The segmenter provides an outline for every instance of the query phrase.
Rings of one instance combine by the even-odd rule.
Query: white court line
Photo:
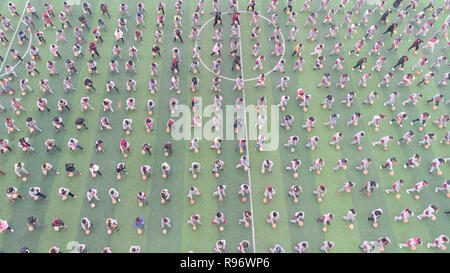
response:
[[[214,72],[203,62],[202,58],[199,58],[200,62],[205,68],[208,71],[216,76],[226,80],[232,81],[234,82],[235,80],[222,75],[218,75]],[[280,33],[282,41],[283,49],[282,54],[280,58],[280,60],[284,58],[286,45],[284,37],[281,30]],[[213,17],[212,17],[206,21],[199,30],[198,36],[199,35],[200,37],[200,34],[203,28],[215,18]],[[259,17],[262,18],[268,22],[271,23],[270,19],[260,14]],[[275,70],[275,67],[269,71],[264,75],[267,76]],[[258,79],[258,77],[257,77],[249,79],[243,81],[254,81]],[[247,11],[238,11],[239,13],[243,13],[252,14],[251,12]],[[231,14],[230,10],[229,12],[222,13],[222,15]],[[198,42],[196,38],[195,42],[195,46],[196,48]],[[241,50],[241,65],[242,63],[242,58],[243,60],[242,52]],[[240,35],[240,28],[239,30],[239,37]],[[239,41],[241,41],[240,38]]]
[[[19,29],[19,27],[22,21],[22,19],[24,15],[30,0],[26,0],[28,1],[26,3],[18,24],[16,27],[16,30],[13,36],[10,41],[10,44],[7,50],[6,54],[7,54],[9,54],[11,47]],[[27,50],[23,56],[22,59],[28,54],[31,44],[32,39],[32,35],[30,31],[30,37],[29,46]],[[4,61],[3,62],[0,68],[0,72],[1,72],[6,62],[7,55],[5,55]],[[6,75],[6,72],[2,74],[1,73],[0,77],[2,77]],[[22,62],[20,61],[14,65],[14,68],[20,63]]]
[[[246,108],[245,85],[244,73],[243,64],[243,58],[241,57],[241,76],[244,83],[243,84],[242,95],[243,93],[243,107],[244,119],[245,133],[245,137],[247,141],[247,158],[250,166],[250,156],[248,142],[248,128],[247,123]],[[249,198],[250,196],[250,208],[252,216],[252,222],[251,220],[252,230],[253,252],[256,253],[255,229],[254,226],[254,215],[253,200],[252,195],[253,191],[251,181],[251,168],[248,168],[248,179],[250,191]],[[240,54],[242,56],[243,52],[242,51],[242,42],[241,40],[240,25],[238,31],[239,36],[239,40]],[[238,8],[239,8],[239,4],[238,0],[236,2]]]

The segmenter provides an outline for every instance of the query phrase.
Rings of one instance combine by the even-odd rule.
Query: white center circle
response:
[[[203,61],[201,57],[199,58],[200,62],[203,66],[207,70],[216,76],[226,80],[233,81],[233,83],[236,79],[229,78],[225,76],[221,75],[218,75],[211,70]],[[280,60],[284,58],[285,50],[285,40],[281,30],[280,32],[281,40],[282,48],[283,48],[281,56],[279,60]],[[202,29],[214,19],[214,17],[212,17],[206,21],[199,30],[198,35],[200,36]],[[266,17],[262,15],[258,16],[271,24],[271,20]],[[246,82],[250,81],[254,81],[258,79],[258,77],[254,77],[256,78],[245,79],[244,81]],[[274,71],[276,67],[274,67],[264,75],[266,76],[273,72]],[[239,13],[252,14],[252,12],[246,11],[238,11]],[[229,11],[227,12],[221,14],[225,15],[233,13]],[[195,43],[195,47],[197,47],[198,40],[196,39]],[[239,42],[241,42],[240,40],[239,38]],[[279,62],[278,60],[277,65]]]

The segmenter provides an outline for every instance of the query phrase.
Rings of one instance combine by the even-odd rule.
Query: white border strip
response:
[[[254,220],[255,218],[253,206],[253,200],[252,196],[253,190],[251,182],[251,168],[249,168],[247,174],[248,172],[248,179],[250,190],[250,195],[249,193],[250,201],[250,208],[252,215],[252,222],[251,220],[252,230],[253,252],[256,253],[256,246],[255,235]],[[242,68],[241,71],[241,76],[244,83],[243,90],[242,89],[243,101],[244,122],[245,130],[245,135],[247,142],[247,156],[250,166],[250,156],[248,142],[248,131],[247,124],[246,107],[245,86],[245,82],[243,69]],[[242,45],[240,29],[240,26],[239,28],[239,36],[240,56],[242,56],[243,56]],[[244,68],[243,61],[244,58],[241,57],[241,67]],[[239,1],[237,0],[236,3],[239,10]]]
[[[19,29],[20,24],[23,22],[22,19],[24,15],[30,0],[27,0],[23,11],[18,23],[16,27],[16,30],[13,36],[10,41],[10,44],[8,48],[3,62],[0,68],[0,72],[2,71],[4,66],[6,62],[7,55],[9,54],[10,50],[16,35]],[[30,38],[29,45],[27,50],[24,54],[22,58],[26,58],[25,57],[28,53],[31,46],[32,38],[33,35],[30,32]],[[0,77],[2,77],[6,75],[6,72],[4,72],[4,73],[0,75]],[[22,61],[20,61],[16,63],[13,68],[14,68]]]

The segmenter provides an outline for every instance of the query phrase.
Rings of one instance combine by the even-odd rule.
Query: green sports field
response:
[[[374,38],[364,45],[359,57],[347,55],[367,28],[359,26],[353,40],[344,40],[345,27],[341,27],[335,40],[324,40],[330,26],[321,23],[325,16],[323,9],[318,16],[319,41],[325,44],[324,54],[326,59],[323,71],[313,71],[315,42],[305,40],[312,26],[302,27],[308,16],[305,12],[296,16],[297,40],[305,46],[302,50],[305,61],[303,72],[292,71],[296,58],[290,55],[297,42],[287,41],[290,28],[284,26],[289,17],[283,11],[286,0],[278,2],[278,22],[284,37],[285,74],[290,77],[289,86],[284,93],[275,88],[279,83],[280,73],[272,72],[265,79],[266,88],[254,88],[259,72],[251,70],[256,60],[251,55],[251,14],[245,13],[247,1],[239,0],[240,20],[242,71],[231,71],[232,57],[229,56],[231,15],[223,15],[222,75],[233,80],[241,74],[246,81],[244,91],[233,92],[234,81],[222,79],[221,86],[224,105],[233,105],[238,97],[244,97],[246,105],[255,105],[260,96],[265,96],[268,105],[277,105],[281,96],[288,93],[290,99],[286,112],[279,112],[279,120],[271,122],[272,113],[268,111],[268,131],[279,131],[279,148],[273,151],[255,152],[256,139],[250,139],[248,149],[251,167],[249,173],[234,168],[242,155],[234,149],[238,140],[225,138],[221,155],[210,149],[211,140],[201,140],[198,154],[189,151],[190,138],[183,141],[174,141],[166,131],[166,122],[171,117],[168,105],[170,98],[175,97],[182,104],[190,106],[193,96],[201,97],[205,106],[213,103],[214,93],[210,88],[214,75],[200,65],[200,91],[192,94],[189,84],[193,75],[189,70],[194,42],[188,39],[191,29],[191,16],[197,5],[197,0],[183,1],[183,43],[173,41],[174,1],[167,1],[161,58],[152,58],[151,49],[156,28],[156,0],[146,1],[145,27],[141,27],[144,43],[134,42],[135,18],[138,0],[127,1],[130,16],[124,44],[119,42],[125,60],[119,60],[120,75],[110,73],[109,62],[114,57],[111,49],[116,42],[113,34],[119,17],[120,0],[109,0],[108,5],[111,19],[104,15],[108,32],[101,31],[105,44],[97,43],[100,56],[95,58],[100,74],[90,76],[97,90],[87,94],[82,81],[89,75],[86,61],[91,58],[87,46],[93,39],[92,31],[102,14],[99,8],[101,1],[90,1],[93,15],[87,17],[91,31],[82,31],[89,43],[81,42],[86,58],[74,61],[79,74],[71,77],[77,90],[64,94],[63,80],[66,75],[64,59],[73,59],[72,47],[75,41],[70,28],[64,34],[68,42],[59,44],[62,60],[55,60],[59,75],[51,76],[46,68],[46,61],[54,58],[48,46],[55,41],[55,30],[51,28],[44,30],[42,20],[34,18],[35,29],[43,30],[47,43],[39,47],[33,34],[30,42],[38,48],[43,62],[35,61],[41,74],[29,79],[34,92],[21,97],[19,79],[29,77],[23,63],[14,68],[19,75],[11,84],[29,112],[16,116],[10,106],[11,95],[1,95],[0,101],[8,110],[0,113],[0,119],[13,118],[21,131],[8,134],[4,125],[0,126],[0,138],[8,138],[14,151],[1,154],[0,169],[7,174],[1,177],[0,216],[14,228],[14,233],[6,231],[0,234],[0,251],[17,252],[26,245],[32,252],[47,252],[53,246],[58,246],[62,252],[71,252],[76,242],[86,244],[87,252],[99,252],[108,245],[115,252],[128,252],[131,245],[140,245],[143,252],[212,252],[217,239],[226,239],[228,252],[237,252],[236,248],[243,239],[251,242],[250,252],[266,252],[277,243],[288,252],[294,252],[294,246],[301,241],[309,241],[309,252],[318,252],[323,240],[333,241],[336,245],[330,252],[362,252],[358,247],[363,240],[375,241],[383,235],[392,240],[385,252],[411,252],[410,248],[400,249],[397,245],[417,236],[425,243],[416,252],[442,252],[439,248],[427,249],[426,244],[442,234],[449,235],[450,218],[441,213],[450,210],[449,200],[443,192],[437,193],[433,190],[449,178],[450,170],[448,162],[441,168],[443,176],[428,175],[431,160],[450,156],[449,146],[438,142],[448,132],[431,123],[450,109],[443,102],[436,111],[424,102],[440,92],[448,99],[448,88],[435,85],[448,69],[444,64],[427,86],[416,86],[428,68],[408,87],[396,88],[396,84],[423,55],[428,57],[430,65],[438,56],[449,53],[440,49],[448,43],[442,32],[433,55],[427,50],[416,55],[407,49],[414,40],[401,42],[398,51],[385,54],[392,40],[402,32],[409,18],[400,23],[397,35],[381,37],[387,26],[381,24]],[[383,53],[387,60],[381,72],[369,71],[379,56],[368,56],[367,72],[373,74],[365,89],[356,87],[362,73],[350,70],[359,58],[366,56],[372,44],[379,39],[385,42]],[[266,56],[263,73],[270,71],[282,57],[270,56],[274,43],[269,40],[273,30],[265,20],[268,1],[258,0],[255,8],[261,12],[260,23],[261,54]],[[205,13],[201,16],[202,28],[199,43],[202,59],[208,68],[215,57],[209,56],[214,43],[211,39],[214,29],[210,13],[212,0],[206,0]],[[335,58],[327,55],[338,40],[344,44],[340,54],[345,60],[343,71],[351,76],[345,90],[333,88],[341,74],[331,71]],[[393,221],[407,207],[418,216],[430,203],[438,206],[437,220],[411,218],[408,224]],[[9,47],[19,50],[25,61],[30,60],[27,43],[21,46],[13,31],[4,32],[12,44],[0,48],[5,64],[17,63],[7,51]],[[170,90],[172,47],[179,47],[182,55],[179,74],[181,95]],[[403,54],[409,57],[404,72],[395,72],[390,87],[377,88],[378,83]],[[328,93],[335,97],[333,111],[341,116],[335,129],[323,126],[331,111],[322,109],[320,103]],[[152,61],[159,63],[158,93],[148,93],[149,67]],[[136,64],[137,75],[124,71],[130,45],[136,45],[140,59]],[[144,105],[150,97],[157,104],[153,114],[154,130],[147,134],[143,121],[148,115]],[[26,16],[26,3],[33,3],[40,17],[44,12],[44,2],[35,0],[16,0],[15,4],[20,15]],[[295,98],[298,87],[313,96],[307,113],[298,107]],[[400,200],[383,192],[401,177],[405,181]],[[420,200],[414,200],[414,194],[407,195],[405,191],[424,178],[430,185],[420,193]],[[31,174],[26,183],[15,177],[13,165],[22,161]],[[423,112],[431,113],[431,118],[422,132],[409,123]],[[298,179],[284,169],[294,157],[303,160]],[[329,211],[336,217],[325,234],[316,219]],[[29,215],[36,215],[46,226],[30,233],[25,221]],[[358,191],[370,179],[381,185],[370,198]],[[12,203],[5,194],[6,187],[16,186],[25,199]],[[294,154],[282,146],[292,134],[301,137],[299,146]],[[353,135],[363,129],[368,134],[362,141],[363,151],[358,151],[350,142]],[[374,114],[387,114],[378,132],[366,125]],[[394,168],[395,176],[377,167],[394,155],[399,162]],[[375,208],[382,208],[384,212],[377,229],[366,219]],[[380,146],[372,147],[371,143],[387,135],[395,137],[386,153]],[[40,169],[43,162],[50,162],[62,174],[44,177]],[[404,170],[403,165],[416,152],[423,158],[418,168]],[[403,128],[388,123],[400,111],[408,112],[408,118]],[[31,186],[39,186],[48,199],[36,201],[29,197],[28,191]],[[17,144],[20,137],[28,137],[36,152],[23,153]],[[417,144],[428,131],[438,135],[428,150]],[[251,210],[254,218],[248,229],[237,223],[244,210]],[[251,195],[244,204],[237,194],[240,184],[251,184]],[[354,168],[367,156],[373,160],[366,177]],[[217,210],[223,212],[227,221],[222,233],[212,221]],[[70,137],[75,137],[87,152],[70,152],[66,144]],[[85,235],[80,225],[81,217],[88,217],[96,227],[90,235]],[[326,165],[320,175],[307,171],[316,158],[322,158]],[[350,208],[355,208],[357,215],[353,231],[342,218]],[[107,235],[105,220],[110,217],[118,220],[120,231]],[[227,195],[221,203],[212,195],[218,184],[227,184]],[[399,91],[395,112],[382,104],[393,91]],[[413,92],[421,92],[423,97],[416,106],[400,104]],[[130,142],[132,151],[125,160],[119,152],[119,142],[125,138]],[[68,187],[79,198],[62,201],[58,194],[59,187]],[[186,223],[194,212],[200,214],[203,225],[195,231]],[[0,5],[0,13],[9,18],[15,29],[19,23],[18,15],[11,17],[5,0]],[[296,117],[290,132],[279,126],[281,119],[287,113]],[[63,170],[66,162],[73,162],[82,175],[69,178]],[[86,190],[96,188],[100,200],[93,209],[86,198]],[[409,129],[417,133],[410,144],[396,145],[396,141]],[[327,143],[337,131],[344,133],[339,152]],[[297,204],[287,195],[291,185],[300,185],[303,189]],[[220,178],[216,178],[211,172],[215,158],[226,162]],[[202,194],[192,206],[186,196],[191,185],[195,185]],[[277,192],[272,203],[262,203],[264,190],[270,184]],[[29,115],[44,131],[30,134],[24,123]],[[141,235],[137,233],[133,223],[136,216],[144,216],[147,228]],[[316,88],[324,72],[331,72],[332,88]],[[202,172],[195,181],[187,171],[193,161],[201,163]],[[351,109],[340,103],[351,90],[357,91],[357,98]],[[271,210],[281,213],[276,230],[265,222]],[[71,5],[74,13],[69,19],[72,26],[79,26],[78,17],[82,12],[80,3]],[[41,78],[48,78],[55,94],[43,94],[38,83]],[[116,179],[115,166],[123,160],[129,172],[120,181]],[[51,122],[56,115],[62,116],[67,129],[56,133]],[[303,227],[288,222],[299,209],[306,213]],[[161,233],[160,220],[165,216],[171,218],[173,227],[165,236]],[[53,137],[62,151],[45,152],[44,140]],[[38,112],[36,105],[37,98],[46,96],[51,112]],[[274,162],[273,173],[260,174],[261,163],[267,157]],[[70,228],[56,232],[51,228],[51,221],[57,217],[62,219]],[[328,192],[321,204],[312,193],[321,184],[326,185]],[[319,148],[314,151],[303,147],[312,135],[320,136]],[[333,172],[332,168],[341,157],[349,158],[349,169]],[[68,101],[73,112],[58,113],[56,105],[61,97]],[[301,127],[310,115],[318,119],[315,127],[310,134]],[[363,101],[371,90],[378,90],[379,97],[373,105],[362,105]],[[140,167],[143,163],[152,166],[152,176],[144,182],[141,178]],[[123,118],[133,118],[133,132],[128,137],[122,129]],[[346,123],[354,112],[360,112],[362,117],[357,127],[346,127]],[[347,181],[355,182],[356,186],[351,193],[337,194],[337,190]],[[47,1],[54,6],[56,17],[51,20],[59,28],[58,12],[63,11],[62,1]],[[87,95],[94,110],[81,113],[79,101]],[[112,186],[119,191],[121,202],[113,205],[107,192]],[[89,163],[98,164],[103,175],[94,179],[89,174]],[[172,166],[170,179],[162,179],[161,164],[166,161]],[[171,202],[161,205],[159,194],[164,187],[170,190]],[[101,102],[105,97],[113,100],[114,112],[103,112]],[[148,195],[149,206],[139,207],[136,195],[142,191]],[[78,117],[86,118],[89,129],[78,131],[74,123]],[[112,131],[100,131],[99,119],[108,116]],[[167,159],[164,155],[163,148],[165,141],[172,141],[174,153]],[[126,99],[133,96],[137,102],[135,111],[125,112]],[[152,156],[140,154],[140,147],[146,141],[153,146]],[[105,82],[112,79],[121,91],[106,93]],[[137,91],[126,91],[125,84],[129,77],[137,80]],[[449,12],[443,11],[430,33],[441,27]],[[97,139],[103,140],[105,152],[97,153],[93,147]],[[380,16],[378,11],[370,17],[368,26],[377,23]],[[228,1],[220,0],[220,11],[228,12]],[[303,1],[297,0],[293,7],[298,12],[303,6]],[[367,1],[362,8],[374,9],[374,1]],[[330,1],[329,8],[338,9],[340,1]],[[335,24],[342,22],[343,14],[339,13],[333,19]],[[319,7],[320,1],[316,0],[311,4],[314,11]],[[398,12],[394,10],[389,22],[396,18]],[[437,0],[435,6],[443,6],[444,0]],[[417,10],[422,10],[427,1],[422,1]],[[351,18],[358,23],[361,14]],[[203,117],[203,126],[211,118]],[[27,31],[22,22],[18,28]]]

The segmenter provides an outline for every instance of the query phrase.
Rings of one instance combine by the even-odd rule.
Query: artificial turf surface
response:
[[[89,43],[82,45],[87,58],[74,61],[81,74],[71,77],[77,90],[64,94],[62,82],[66,74],[63,60],[73,58],[72,47],[75,39],[70,28],[64,32],[68,42],[59,44],[64,59],[55,62],[60,75],[50,76],[45,65],[46,61],[54,58],[47,48],[55,40],[55,29],[43,30],[43,23],[35,18],[36,29],[44,31],[47,43],[39,47],[43,62],[35,62],[41,74],[29,79],[35,92],[22,97],[22,104],[31,111],[15,117],[9,103],[11,96],[2,94],[1,101],[8,111],[0,113],[3,119],[11,116],[22,130],[8,135],[4,126],[0,127],[1,137],[9,139],[14,152],[3,154],[0,167],[7,175],[0,177],[3,187],[16,186],[25,199],[11,203],[4,193],[0,198],[0,218],[7,220],[14,229],[14,233],[3,232],[0,236],[0,249],[4,252],[16,252],[25,245],[33,252],[47,252],[51,246],[59,246],[62,252],[69,252],[73,246],[72,241],[86,244],[88,252],[99,252],[107,245],[115,252],[127,252],[131,245],[140,245],[143,252],[212,252],[216,240],[227,239],[227,252],[235,252],[240,240],[250,240],[251,251],[266,252],[277,242],[289,253],[299,241],[309,241],[309,252],[318,252],[323,240],[336,242],[332,252],[360,252],[359,245],[363,240],[375,240],[384,235],[392,239],[385,252],[410,252],[410,249],[399,249],[398,244],[417,236],[426,244],[441,234],[448,235],[449,219],[441,214],[450,207],[444,193],[434,193],[434,187],[441,185],[450,172],[448,164],[444,165],[442,177],[428,175],[429,162],[436,157],[449,157],[449,147],[439,143],[446,131],[428,122],[423,132],[418,132],[418,125],[410,126],[409,121],[423,112],[430,112],[432,121],[449,110],[443,103],[436,112],[424,102],[440,91],[447,96],[449,91],[435,85],[447,69],[442,67],[428,86],[415,87],[420,75],[411,87],[394,87],[404,74],[396,71],[390,88],[377,89],[377,84],[409,47],[410,42],[402,41],[398,51],[385,54],[387,60],[381,72],[373,72],[366,88],[356,88],[362,73],[350,69],[358,59],[367,55],[373,42],[382,39],[386,50],[394,37],[380,37],[386,26],[381,25],[374,38],[363,47],[359,57],[346,55],[367,28],[359,26],[353,40],[343,40],[345,27],[339,28],[337,40],[323,40],[329,26],[321,24],[325,13],[321,11],[318,18],[319,40],[325,44],[324,54],[327,60],[322,71],[311,70],[316,57],[309,56],[316,44],[305,40],[311,27],[303,28],[307,15],[301,12],[296,19],[299,30],[297,40],[303,44],[304,72],[290,71],[296,59],[290,55],[295,42],[285,41],[286,75],[290,77],[289,87],[283,94],[277,87],[281,74],[273,71],[265,80],[267,88],[254,88],[255,81],[245,82],[245,99],[247,105],[255,104],[260,96],[265,96],[268,105],[276,105],[284,93],[291,97],[286,113],[296,116],[291,131],[279,130],[279,150],[255,152],[255,139],[249,141],[254,225],[248,229],[236,223],[244,210],[250,210],[250,200],[243,204],[237,194],[240,185],[249,182],[249,177],[244,170],[234,168],[242,154],[234,150],[237,140],[225,140],[221,156],[209,149],[211,140],[201,140],[199,155],[189,151],[190,138],[185,141],[172,141],[175,154],[165,159],[162,146],[172,138],[164,131],[169,117],[168,100],[174,96],[182,104],[189,105],[194,96],[202,97],[204,105],[212,104],[214,95],[209,87],[214,76],[201,66],[199,93],[191,93],[189,84],[193,74],[188,71],[194,42],[189,40],[191,17],[196,8],[196,1],[183,1],[183,43],[172,41],[174,3],[166,2],[166,22],[161,49],[162,58],[152,58],[150,49],[154,42],[157,1],[145,1],[147,12],[143,30],[144,44],[133,42],[137,1],[127,1],[131,17],[127,18],[129,32],[124,35],[126,44],[120,43],[124,60],[119,60],[120,75],[109,72],[109,62],[113,55],[111,49],[116,42],[113,35],[119,16],[119,0],[107,1],[112,19],[105,17],[108,32],[102,31],[105,44],[97,43],[101,58],[95,58],[100,74],[91,76],[98,91],[88,94],[95,110],[80,113],[79,99],[87,95],[82,81],[88,74],[86,61],[91,58],[86,46],[93,40],[92,30],[101,14],[99,1],[91,1],[93,16],[87,16],[91,31],[82,31]],[[328,57],[328,52],[339,39],[344,45],[341,54],[346,60],[342,72],[351,75],[344,91],[333,88],[341,73],[332,73],[332,88],[315,88],[325,71],[329,73],[336,57]],[[250,56],[253,43],[250,39],[250,14],[243,13],[241,18],[242,72],[245,80],[257,77],[260,71],[253,72],[254,58]],[[232,57],[228,57],[231,15],[223,15],[222,75],[235,79],[241,71],[231,72]],[[260,17],[262,54],[266,57],[264,71],[269,71],[281,57],[270,56],[274,43],[268,41],[273,29]],[[411,218],[408,224],[393,221],[393,217],[408,207],[418,216],[431,202],[439,208],[436,221]],[[180,81],[181,95],[169,90],[171,73],[171,49],[176,46],[181,50]],[[398,146],[392,141],[387,152],[380,147],[372,147],[371,143],[388,134],[398,140],[410,127],[416,134],[411,144]],[[214,43],[211,39],[214,27],[211,22],[202,29],[199,43],[203,62],[209,67],[213,59],[209,54]],[[331,112],[318,105],[328,93],[335,97],[333,111],[342,115],[335,130],[322,126]],[[68,129],[55,133],[51,121],[57,114],[56,103],[59,98],[66,98],[73,111],[61,114]],[[437,56],[446,54],[439,49],[447,42],[441,33],[440,41],[433,56],[426,50],[416,55],[409,51],[405,72],[424,54],[432,63]],[[140,60],[136,64],[137,74],[127,73],[123,67],[131,44],[136,44]],[[233,105],[240,92],[233,93],[234,81],[221,80],[223,105]],[[149,66],[154,59],[159,64],[158,93],[153,95],[148,92]],[[155,101],[154,132],[145,132],[144,119],[148,116],[144,106],[150,97]],[[295,103],[296,90],[300,87],[313,97],[308,112],[304,113]],[[403,191],[424,178],[431,185],[422,191],[418,202]],[[15,177],[13,166],[15,162],[24,162],[31,175],[26,184]],[[400,200],[383,192],[401,177],[405,182]],[[328,212],[334,213],[336,218],[325,234],[315,219]],[[303,161],[298,180],[284,169],[295,156]],[[394,177],[377,167],[392,155],[398,159]],[[370,179],[380,183],[380,187],[370,198],[357,191]],[[382,105],[389,94],[397,89],[400,93],[396,113]],[[402,107],[400,103],[412,92],[420,91],[425,96],[417,105]],[[28,135],[37,152],[23,153],[16,145],[19,138]],[[278,23],[287,39],[290,27],[284,26],[288,17],[283,11],[285,0],[278,4]],[[36,215],[48,227],[28,232],[25,218]],[[413,153],[419,153],[423,159],[419,168],[405,170],[402,166]],[[377,230],[366,220],[372,210],[381,207],[384,212]],[[416,145],[426,132],[436,132],[437,138],[428,150]],[[360,152],[350,142],[351,137],[361,129],[368,133],[362,143],[364,150]],[[348,223],[340,219],[351,208],[355,208],[358,214],[354,230],[348,230]],[[387,114],[378,133],[366,125],[374,114]],[[91,209],[84,193],[91,188],[97,188],[100,199],[96,208]],[[366,156],[374,160],[366,177],[353,168]],[[387,123],[404,108],[409,117],[403,128]],[[34,202],[27,194],[30,186],[39,186],[48,199]],[[308,171],[314,160],[319,157],[324,159],[326,165],[320,177]],[[197,186],[202,194],[195,205],[190,205],[186,195],[191,184]],[[292,134],[301,138],[295,155],[282,146]],[[43,162],[50,162],[62,175],[43,177],[40,167]],[[195,232],[186,222],[192,213],[199,213],[204,225]],[[226,221],[224,233],[211,223],[216,211],[223,211]],[[19,79],[29,76],[21,63],[15,69],[19,76],[11,84],[16,90],[15,96],[20,96]],[[87,152],[69,152],[66,143],[70,137],[76,137]],[[216,158],[225,161],[225,170],[217,180],[210,171]],[[105,222],[108,217],[118,219],[120,231],[107,236]],[[337,130],[344,133],[340,152],[327,144]],[[130,142],[132,151],[127,160],[118,152],[119,142],[124,138]],[[71,178],[64,174],[65,162],[73,162],[83,175]],[[30,115],[44,131],[30,135],[24,120]],[[37,82],[42,78],[49,79],[55,95],[43,95]],[[88,237],[80,227],[80,218],[87,216],[96,227]],[[350,90],[355,90],[358,97],[350,109],[339,103]],[[296,205],[286,193],[293,184],[304,188]],[[227,184],[227,196],[221,204],[212,194],[219,184]],[[36,98],[47,97],[51,112],[39,113],[35,105]],[[328,193],[320,204],[311,192],[321,184],[326,184]],[[262,203],[264,190],[269,184],[277,191],[273,203]],[[271,210],[277,210],[281,215],[276,230],[265,222]],[[118,181],[115,176],[115,165],[121,161],[125,162],[129,174]],[[195,181],[187,171],[193,161],[201,162],[202,173]],[[136,215],[145,217],[147,229],[139,236],[133,224]],[[62,202],[57,191],[63,186],[68,188],[79,197]],[[61,217],[70,228],[57,232],[50,228],[51,220]],[[166,236],[161,233],[160,222],[163,216],[171,217],[173,227]],[[299,209],[306,214],[303,228],[288,222]],[[363,114],[358,127],[346,127],[345,123],[356,110]],[[362,105],[362,101],[371,90],[378,90],[379,98],[374,105]],[[302,147],[313,134],[320,137],[319,148],[314,151]],[[332,168],[341,157],[349,158],[349,170],[333,172]],[[54,138],[63,151],[45,152],[44,140]],[[356,181],[356,187],[348,194],[337,195],[337,190],[347,181]],[[316,127],[309,133],[300,128],[309,115],[317,119]],[[273,173],[260,174],[261,163],[267,157],[274,162]],[[152,165],[152,178],[142,181],[139,169],[142,164]],[[111,186],[119,190],[121,202],[113,206],[107,193]],[[98,164],[104,176],[93,179],[89,174],[89,162]],[[121,126],[125,117],[133,119],[133,133],[127,137]],[[172,166],[172,176],[165,180],[161,178],[161,164],[166,161]],[[136,195],[140,190],[148,194],[149,206],[138,207]],[[164,187],[171,191],[171,202],[162,205],[158,195]],[[99,121],[104,115],[110,119],[112,131],[99,131]],[[115,112],[103,112],[101,102],[105,97],[113,100]],[[0,13],[6,15],[16,28],[19,18],[10,16],[4,0],[0,5]],[[125,112],[125,100],[130,97],[137,98],[137,110]],[[80,116],[86,119],[89,130],[77,131],[74,121]],[[80,5],[72,5],[75,15],[68,17],[72,25],[79,25],[77,18],[82,13]],[[114,80],[121,92],[105,93],[106,80]],[[137,82],[137,91],[125,91],[125,81],[132,76]],[[153,146],[152,156],[140,154],[140,146],[145,141]],[[96,153],[92,147],[98,138],[104,141],[105,153]],[[0,48],[0,55],[5,57],[5,63],[15,64],[6,47]],[[268,112],[268,131],[278,130],[281,117],[273,123]],[[200,22],[206,22],[210,17],[211,4],[208,0]],[[440,15],[431,33],[441,26],[448,15],[448,10]],[[256,9],[265,17],[268,3],[257,1]],[[11,45],[24,55],[28,45],[19,46],[16,36]],[[61,1],[48,1],[54,6],[56,15],[63,10]],[[31,0],[41,17],[44,9],[42,2]],[[20,14],[25,8],[26,0],[14,1]],[[366,66],[367,72],[379,56],[371,55]],[[378,12],[371,16],[368,26],[377,22],[379,18]],[[228,11],[228,1],[220,1],[220,10]],[[419,246],[417,251],[424,252],[442,251]],[[336,24],[341,22],[344,14],[340,13],[333,18]],[[239,1],[239,10],[244,11],[248,1]],[[293,9],[298,12],[304,2],[296,1]],[[334,0],[327,6],[337,9],[339,2]],[[314,0],[311,10],[316,10],[320,3]],[[399,25],[399,35],[406,25],[405,21]],[[60,25],[57,16],[53,21],[57,29]],[[11,40],[14,32],[10,31],[5,34]],[[353,21],[359,21],[359,15],[353,15]],[[38,46],[34,34],[31,43]],[[390,21],[397,17],[394,10]],[[437,1],[436,6],[442,6],[443,1]],[[362,10],[370,7],[366,2]]]

